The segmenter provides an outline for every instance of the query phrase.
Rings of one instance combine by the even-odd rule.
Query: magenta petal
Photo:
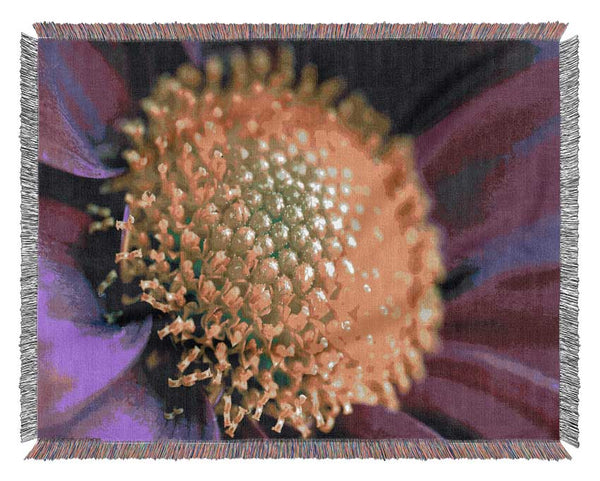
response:
[[[348,438],[373,439],[431,439],[440,437],[436,432],[407,413],[400,411],[393,411],[381,406],[354,405],[352,415],[340,415],[336,419],[333,435]]]
[[[203,424],[199,422],[187,420],[185,416],[180,416],[173,420],[167,421],[164,417],[163,403],[152,394],[150,390],[137,379],[132,370],[114,383],[94,402],[85,408],[61,436],[65,438],[86,439],[92,438],[104,441],[153,441],[166,439],[194,441],[199,440],[216,440],[221,439],[212,407],[206,401],[204,417],[209,421]]]
[[[123,81],[88,42],[72,41],[39,40],[39,149],[40,161],[58,169],[83,177],[102,178],[112,177],[120,174],[123,169],[112,169],[105,166],[101,160],[101,151],[109,146],[105,144],[107,130],[129,106],[129,101]]]

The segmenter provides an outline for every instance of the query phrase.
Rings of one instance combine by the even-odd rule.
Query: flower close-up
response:
[[[432,41],[328,42],[185,42],[125,43],[41,40],[39,48],[40,142],[38,337],[39,438],[134,441],[266,438],[453,439],[558,439],[559,168],[558,50],[556,43],[518,41],[470,43]]]

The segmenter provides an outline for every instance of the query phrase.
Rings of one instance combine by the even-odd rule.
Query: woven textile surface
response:
[[[37,38],[22,37],[22,434],[24,440],[39,439],[29,457],[40,459],[84,457],[393,457],[568,458],[561,440],[578,445],[577,238],[577,39],[561,40],[564,24],[506,25],[322,25],[50,24],[36,24]]]

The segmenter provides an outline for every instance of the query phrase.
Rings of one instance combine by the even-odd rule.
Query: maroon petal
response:
[[[552,347],[558,353],[558,339],[559,269],[555,265],[543,265],[537,268],[520,269],[504,273],[491,278],[446,304],[444,325],[441,336],[445,339],[452,339],[488,345],[502,350],[517,346],[534,348],[539,347]]]
[[[424,381],[415,385],[407,395],[401,398],[401,402],[404,408],[424,419],[430,417],[435,418],[444,417],[452,423],[457,423],[467,428],[483,439],[546,439],[557,436],[557,431],[537,424],[519,412],[490,394],[451,380],[428,376]]]
[[[76,246],[82,246],[85,240],[84,235],[91,221],[90,217],[86,214],[65,204],[49,198],[41,197],[38,205],[39,217],[39,235],[38,248],[39,256],[63,264],[76,268],[77,264],[71,253],[71,249]]]
[[[400,411],[393,411],[381,406],[353,405],[353,414],[337,416],[334,429],[331,434],[335,437],[369,439],[431,439],[440,437],[436,432],[407,413]]]
[[[407,410],[424,419],[433,416],[443,416],[466,427],[485,439],[520,438],[557,438],[559,418],[559,384],[556,378],[549,377],[537,370],[526,366],[517,360],[500,354],[486,347],[446,341],[441,352],[427,358],[428,377],[421,383],[416,384],[410,392],[400,399]]]
[[[484,159],[494,158],[510,152],[514,143],[528,136],[546,120],[557,114],[559,105],[557,73],[558,69],[558,61],[555,59],[539,63],[486,91],[467,102],[416,140],[419,151],[419,163],[427,179],[433,182],[457,171],[464,165],[465,159]]]
[[[105,166],[101,160],[102,152],[110,147],[106,142],[107,130],[129,106],[129,100],[123,81],[94,48],[88,42],[72,41],[39,40],[39,149],[40,161],[58,169],[83,177],[106,178],[120,174],[123,169],[112,169]]]
[[[445,341],[441,352],[430,357],[427,362],[427,369],[431,376],[460,383],[489,395],[551,432],[557,432],[558,428],[559,385],[558,378],[549,377],[541,372],[505,355],[501,355],[485,346],[478,346],[465,343]],[[558,366],[558,350],[554,350],[555,362]]]
[[[554,380],[559,379],[560,363],[558,351],[558,347],[554,346],[527,346],[516,344],[512,345],[503,345],[501,348],[493,347],[489,350],[500,356],[504,356],[538,371],[545,376]]]
[[[139,381],[132,370],[114,383],[94,402],[87,406],[60,437],[79,439],[93,438],[105,441],[153,441],[166,439],[194,441],[199,440],[220,440],[219,431],[212,407],[208,402],[204,402],[204,411],[202,418],[208,420],[204,423],[180,415],[174,420],[165,420],[163,403],[152,394],[150,390]]]
[[[443,227],[447,235],[445,250],[447,264],[451,269],[463,258],[468,257],[487,240],[509,232],[522,225],[529,225],[544,216],[558,212],[559,166],[559,146],[558,61],[550,60],[537,64],[469,101],[417,139],[416,144],[419,163],[426,181],[436,198],[433,216]]]
[[[150,318],[142,323],[132,323],[123,328],[109,325],[103,320],[95,292],[70,255],[69,249],[80,240],[86,216],[74,209],[46,199],[40,199],[40,246],[38,264],[39,274],[38,297],[38,352],[39,356],[38,381],[38,423],[41,436],[47,432],[48,428],[67,422],[111,382],[122,375],[137,359],[144,348],[150,335],[151,323]]]
[[[269,436],[265,427],[260,423],[256,421],[248,415],[238,427],[235,433],[235,439],[268,439]]]

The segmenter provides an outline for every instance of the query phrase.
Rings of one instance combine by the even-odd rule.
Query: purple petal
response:
[[[92,438],[108,441],[154,441],[163,439],[186,440],[192,441],[201,440],[219,440],[220,436],[214,413],[209,403],[205,401],[203,417],[207,421],[203,426],[201,422],[187,420],[185,416],[179,416],[174,420],[167,421],[164,417],[163,403],[153,395],[149,388],[143,385],[132,370],[109,387],[106,392],[80,414],[62,437],[79,439]]]
[[[40,161],[58,169],[83,177],[104,178],[112,177],[120,174],[123,169],[112,169],[105,166],[101,160],[102,152],[115,149],[106,142],[107,130],[129,106],[129,100],[122,79],[105,61],[100,54],[88,42],[43,40],[39,41],[39,126],[39,145]]]
[[[38,324],[39,375],[38,379],[39,401],[39,428],[41,433],[49,427],[66,423],[96,395],[128,369],[137,359],[147,343],[150,334],[151,322],[149,318],[143,323],[132,323],[124,327],[110,326],[103,320],[95,295],[88,282],[81,272],[72,267],[40,257],[39,263]]]
[[[532,266],[550,265],[554,264],[558,267],[560,252],[560,217],[558,213],[541,218],[532,224],[515,228],[509,234],[498,236],[483,245],[473,253],[467,262],[479,266],[479,270],[473,278],[473,282],[477,285],[494,276],[508,271],[517,272],[521,270],[526,270]]]
[[[221,433],[218,421],[212,405],[206,397],[203,404],[204,413],[203,411],[202,415],[203,425],[201,433],[201,439],[208,440],[221,440]]]
[[[534,45],[539,49],[534,59],[536,63],[555,58],[558,58],[559,54],[559,43],[555,41],[537,40],[530,42]]]
[[[87,217],[73,208],[42,198],[40,202],[38,313],[38,351],[39,355],[38,382],[38,423],[41,436],[48,433],[48,428],[66,423],[112,381],[122,375],[136,360],[144,348],[150,335],[151,323],[150,318],[142,323],[133,323],[122,328],[108,325],[104,320],[94,291],[70,254],[70,250],[74,244],[80,244]]]
[[[440,437],[436,432],[405,412],[399,411],[395,412],[381,406],[354,405],[352,415],[341,415],[336,418],[336,423],[332,434],[336,437],[368,439],[427,439]]]
[[[121,232],[120,251],[123,251],[125,248],[125,243],[127,232],[126,230],[122,230]],[[130,211],[129,204],[126,204],[124,209],[123,218],[123,222],[127,222],[130,214]]]

